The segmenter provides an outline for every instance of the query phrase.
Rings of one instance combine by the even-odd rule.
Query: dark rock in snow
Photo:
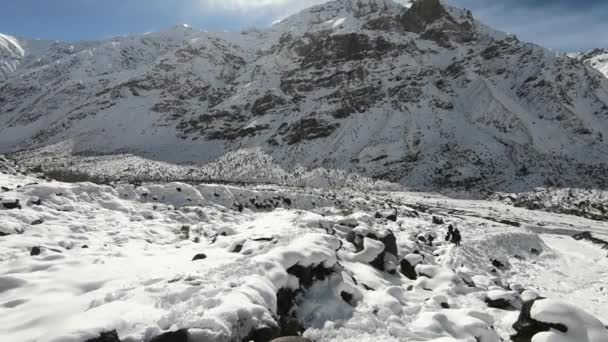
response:
[[[7,192],[11,190],[10,188],[2,186],[1,188],[0,186],[0,188],[3,192]]]
[[[98,337],[86,340],[85,342],[121,342],[121,341],[115,329],[114,331],[105,332],[101,332]]]
[[[444,224],[444,221],[442,217],[434,216],[433,215],[432,220],[433,224],[441,225]]]
[[[395,222],[397,221],[397,209],[390,209],[392,210],[388,210],[380,211],[376,212],[375,217],[375,218],[380,219],[384,219]]]
[[[493,259],[492,261],[492,265],[497,268],[502,270],[506,268],[506,265],[501,262],[501,261]]]
[[[40,255],[42,251],[40,247],[36,246],[31,249],[30,254],[31,256],[35,256]]]
[[[196,254],[193,258],[192,261],[201,260],[205,259],[208,257],[204,254],[202,253],[198,253],[200,254]]]
[[[340,294],[341,298],[350,305],[354,307],[355,305],[356,307],[356,303],[354,300],[354,296],[348,292],[342,291]]]
[[[88,249],[90,247],[88,245],[84,245],[80,248],[84,249]]]
[[[2,202],[2,206],[6,209],[12,210],[13,209],[22,209],[20,202],[18,199],[16,199],[12,201],[4,201]]]
[[[564,333],[568,332],[568,328],[563,324],[547,323],[534,320],[531,316],[531,310],[533,306],[538,300],[535,300],[524,303],[517,321],[513,324],[513,328],[517,333],[511,336],[511,340],[514,342],[531,342],[532,337],[538,333],[548,331],[554,329]]]
[[[493,308],[504,310],[510,310],[515,309],[508,300],[501,298],[493,300],[489,298],[486,298],[485,301],[488,307]]]
[[[251,332],[245,337],[241,340],[244,342],[254,341],[255,342],[266,342],[271,340],[280,335],[280,328],[276,326],[270,327],[265,326],[256,329]]]
[[[157,336],[151,339],[150,342],[188,342],[189,338],[189,334],[187,329],[183,329],[171,332],[167,332]]]
[[[538,249],[532,248],[531,251],[532,254],[535,255],[540,255],[540,251],[536,250]]]
[[[42,204],[40,203],[42,203],[40,199],[39,198],[37,199],[33,199],[29,202],[33,205],[37,205],[38,206]]]
[[[5,236],[7,236],[11,234],[7,233],[0,231],[0,237]]]
[[[240,253],[242,251],[243,247],[244,244],[239,244],[235,245],[231,252],[234,253]]]
[[[45,222],[43,221],[45,220],[39,219],[34,221],[30,224],[33,225],[39,225]]]
[[[400,265],[401,273],[411,280],[416,280],[417,278],[417,274],[415,270],[415,266],[411,265],[408,260],[404,259],[402,259],[400,263]]]

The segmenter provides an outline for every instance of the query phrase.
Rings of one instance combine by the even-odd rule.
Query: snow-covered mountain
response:
[[[470,12],[450,7],[437,0],[421,0],[408,7],[386,0],[336,0],[304,10],[266,29],[229,33],[210,33],[183,26],[158,33],[73,44],[53,43],[29,51],[31,44],[5,37],[1,46],[4,79],[0,79],[0,153],[41,147],[34,160],[49,162],[56,154],[87,155],[130,154],[160,163],[196,163],[203,168],[223,162],[222,176],[237,179],[277,169],[289,173],[300,168],[320,168],[382,179],[418,187],[455,186],[521,190],[535,185],[606,186],[608,179],[608,143],[603,136],[608,128],[608,79],[584,63],[496,31],[475,20]],[[101,169],[117,170],[115,163]]]
[[[586,63],[592,67],[598,70],[608,77],[608,49],[603,49],[597,48],[599,49],[594,49],[584,53],[575,54],[574,57],[579,59]]]

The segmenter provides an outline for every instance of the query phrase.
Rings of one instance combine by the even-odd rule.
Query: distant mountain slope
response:
[[[475,187],[516,190],[540,185],[607,186],[608,177],[608,143],[602,135],[608,130],[608,80],[578,61],[494,30],[475,20],[469,11],[449,7],[436,0],[418,0],[408,9],[389,0],[337,0],[309,8],[266,29],[234,33],[209,33],[179,26],[165,32],[71,45],[55,43],[39,61],[16,68],[0,86],[0,152],[46,147],[45,151],[87,155],[129,153],[164,162],[197,162],[200,166],[223,158],[231,166],[227,168],[238,179],[240,168],[264,171],[254,166],[259,160],[242,151],[256,150],[284,170],[320,167],[388,180],[415,187]]]
[[[598,70],[608,77],[608,49],[594,49],[587,52],[574,55],[574,57],[579,59],[594,68]]]

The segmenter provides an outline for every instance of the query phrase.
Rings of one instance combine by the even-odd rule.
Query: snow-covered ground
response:
[[[554,329],[537,335],[533,341],[608,341],[608,289],[608,251],[568,236],[577,230],[608,234],[608,224],[570,216],[528,210],[490,201],[458,200],[431,194],[313,190],[264,186],[245,188],[216,185],[190,185],[180,183],[102,186],[88,183],[61,183],[24,175],[5,165],[1,170],[0,241],[0,341],[84,341],[115,329],[122,341],[147,341],[167,331],[188,329],[189,341],[265,341],[274,336],[300,332],[313,341],[509,341],[525,299],[533,299],[538,294],[549,298],[526,308],[532,320],[565,325],[567,332]],[[464,236],[460,249],[443,241],[448,224],[456,225]],[[436,235],[434,247],[421,242]]]

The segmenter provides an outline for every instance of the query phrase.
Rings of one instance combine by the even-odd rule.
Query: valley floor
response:
[[[588,230],[599,236],[608,236],[608,224],[571,216],[531,211],[494,202],[450,199],[433,194],[337,192],[270,187],[243,188],[215,185],[158,184],[102,186],[85,183],[58,183],[16,173],[1,173],[0,238],[0,336],[2,341],[84,341],[114,329],[123,341],[148,341],[165,332],[188,328],[189,341],[256,341],[301,329],[313,341],[509,341],[523,301],[538,295],[576,305],[597,318],[589,318],[574,308],[565,325],[584,316],[586,331],[549,332],[566,341],[608,341],[608,311],[608,251],[584,241],[576,241],[569,235]],[[449,223],[461,229],[464,243],[459,249],[442,240]],[[422,242],[435,235],[434,247]],[[547,337],[537,337],[534,341],[554,341]],[[297,325],[291,331],[285,321]]]

